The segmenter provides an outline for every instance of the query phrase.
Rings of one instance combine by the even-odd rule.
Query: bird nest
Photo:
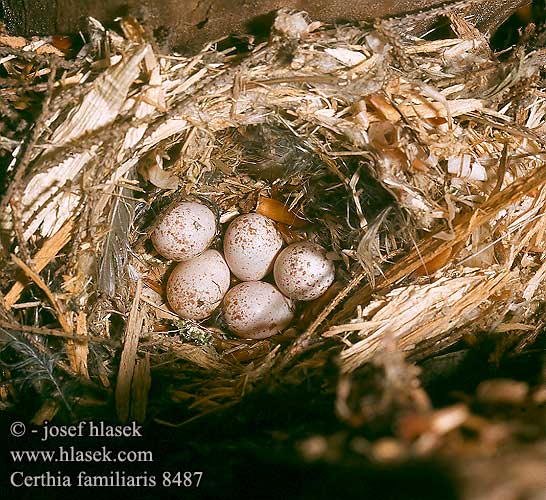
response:
[[[386,386],[403,394],[404,404],[430,410],[413,364],[445,351],[466,336],[483,332],[516,335],[515,349],[525,349],[544,328],[546,281],[546,91],[543,86],[544,53],[530,34],[502,57],[492,51],[488,40],[461,13],[440,9],[412,18],[386,20],[374,25],[325,26],[301,13],[279,13],[269,41],[232,48],[225,41],[212,43],[192,57],[161,53],[134,19],[122,19],[119,34],[90,19],[90,37],[76,57],[66,60],[48,40],[31,41],[2,35],[0,59],[12,85],[0,149],[11,181],[2,199],[1,357],[4,364],[2,406],[9,407],[25,389],[41,394],[36,423],[60,413],[77,418],[116,410],[119,420],[152,418],[171,426],[234,405],[258,388],[299,383],[327,372],[337,392],[338,417],[356,426],[367,418],[352,389],[353,375],[373,364],[383,370]],[[285,332],[265,340],[243,340],[229,334],[218,315],[200,323],[176,317],[164,300],[165,275],[173,265],[155,252],[148,238],[161,211],[179,199],[206,200],[224,225],[241,213],[257,212],[274,219],[286,243],[305,239],[321,243],[336,262],[336,281],[322,298],[298,306],[295,320]],[[440,16],[447,20],[440,37],[428,29]]]

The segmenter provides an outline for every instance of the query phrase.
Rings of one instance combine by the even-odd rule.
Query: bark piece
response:
[[[197,50],[207,42],[232,34],[264,34],[273,22],[273,11],[284,8],[307,11],[312,19],[329,22],[371,19],[425,10],[448,2],[441,0],[387,0],[380,2],[369,0],[350,2],[343,0],[262,0],[258,3],[245,0],[188,0],[184,2],[177,0],[1,0],[4,9],[7,27],[11,33],[23,35],[60,33],[73,34],[85,28],[85,17],[92,16],[103,22],[111,22],[118,16],[130,13],[145,20],[146,26],[157,33],[164,33],[168,44],[188,51]],[[528,4],[530,0],[494,0],[487,2],[456,2],[462,5],[471,4],[470,11],[483,31],[492,32],[520,6]]]
[[[142,282],[138,281],[132,306],[127,323],[123,350],[121,356],[115,393],[117,415],[121,422],[127,421],[130,413],[131,389],[134,373],[138,344],[144,321],[144,317],[140,305],[140,298],[142,290]]]

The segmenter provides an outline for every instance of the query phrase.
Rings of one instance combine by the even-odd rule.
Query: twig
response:
[[[39,138],[47,126],[45,118],[53,95],[53,87],[56,75],[57,63],[55,60],[51,65],[51,72],[48,79],[48,91],[44,100],[40,114],[37,118],[33,129],[27,141],[23,143],[18,161],[15,170],[14,178],[9,185],[7,190],[4,196],[0,202],[0,213],[4,213],[5,209],[15,193],[20,190],[20,184],[31,159],[32,152]]]
[[[491,193],[490,192],[490,197],[500,192],[509,163],[508,150],[508,143],[505,143],[501,156],[497,173],[497,180],[495,185]]]
[[[14,56],[19,59],[23,59],[27,61],[35,62],[49,66],[53,72],[53,67],[59,67],[65,69],[74,69],[75,65],[73,62],[67,61],[57,56],[50,56],[43,54],[39,54],[33,51],[28,51],[11,47],[0,46],[0,56]]]
[[[30,252],[28,248],[27,242],[24,237],[24,232],[21,221],[21,208],[20,199],[18,194],[14,193],[9,202],[11,209],[14,231],[19,245],[20,251],[23,257],[24,261],[29,263],[29,265],[32,265],[30,256]]]
[[[34,271],[38,273],[43,270],[66,244],[68,243],[74,223],[74,220],[71,218],[52,236],[44,243],[41,249],[37,252],[33,258],[28,260],[33,266]],[[18,301],[25,286],[24,282],[18,279],[6,295],[4,299],[6,308],[10,308]]]
[[[104,337],[88,336],[82,337],[84,336],[63,332],[65,331],[42,327],[38,327],[19,324],[19,323],[0,320],[0,328],[32,334],[57,337],[76,340],[76,341],[80,341],[84,340],[99,343],[112,343],[111,339]]]
[[[42,289],[52,304],[55,310],[58,319],[64,332],[71,334],[72,329],[67,320],[62,306],[42,278],[20,259],[12,253],[12,259],[16,265],[18,265],[25,273],[38,287]]]

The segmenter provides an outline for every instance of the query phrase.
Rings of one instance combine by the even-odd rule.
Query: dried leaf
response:
[[[307,221],[299,217],[291,211],[280,201],[264,197],[259,197],[257,206],[256,207],[256,212],[278,222],[298,228],[307,225]]]

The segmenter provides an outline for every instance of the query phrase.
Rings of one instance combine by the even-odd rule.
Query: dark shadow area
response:
[[[477,344],[470,345],[466,342],[462,341],[452,347],[448,350],[418,363],[422,370],[420,378],[425,389],[431,398],[435,407],[450,405],[460,400],[460,394],[474,394],[479,383],[484,380],[502,378],[524,381],[533,386],[541,383],[546,349],[546,331],[537,337],[534,343],[522,352],[514,352],[512,348],[507,349],[504,353],[498,354],[499,347],[502,343],[498,335],[484,333]]]
[[[270,34],[276,15],[276,11],[271,11],[271,12],[261,15],[255,17],[246,22],[246,28],[248,33],[254,36],[260,40],[266,39]]]
[[[537,33],[544,32],[546,19],[546,7],[545,0],[534,0],[530,6],[520,9],[505,22],[499,28],[494,34],[491,39],[491,46],[496,51],[502,51],[518,43],[521,37],[522,32],[531,23],[535,23]]]

